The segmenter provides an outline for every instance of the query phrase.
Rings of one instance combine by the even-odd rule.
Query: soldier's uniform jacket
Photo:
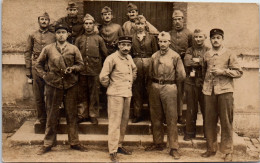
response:
[[[47,30],[45,31],[44,31],[40,29],[38,30],[37,30],[28,36],[27,43],[25,51],[25,60],[26,68],[30,68],[35,65],[36,61],[40,54],[42,50],[45,46],[54,42],[55,42],[55,35]]]
[[[211,95],[212,93],[213,88],[214,90],[214,94],[217,94],[215,95],[231,92],[235,91],[234,90],[233,78],[238,78],[242,76],[243,72],[237,60],[236,54],[232,54],[232,52],[224,48],[222,50],[217,52],[212,50],[212,49],[205,54],[203,64],[203,76],[205,72],[205,77],[204,81],[203,90],[202,90],[205,95]],[[215,76],[209,71],[214,68],[224,69],[224,73],[223,75]]]
[[[169,32],[171,36],[171,41],[170,48],[178,53],[181,57],[183,60],[186,51],[188,48],[192,46],[192,33],[186,28],[185,28],[180,31],[177,31],[174,29]]]
[[[154,52],[155,53],[158,49],[157,42],[155,37],[146,32],[146,33],[142,41],[139,41],[137,34],[135,33],[132,38],[132,54],[133,58],[150,58]]]
[[[100,72],[102,68],[102,62],[105,58],[106,57],[108,52],[103,39],[98,35],[94,33],[90,34],[85,33],[77,38],[75,44],[79,49],[81,53],[84,63],[84,69],[79,73],[83,75],[88,75],[92,76],[99,75]]]
[[[135,27],[135,23],[133,20],[133,22],[129,20],[130,21],[126,21],[123,25],[124,36],[125,35],[129,35],[129,36],[134,34],[135,32],[134,25]],[[159,32],[152,24],[147,21],[146,20],[147,29],[148,27],[148,32],[152,34],[158,34]]]
[[[59,19],[56,23],[57,24],[66,24],[68,26],[69,30],[70,33],[71,31],[71,35],[68,37],[67,41],[72,44],[76,44],[75,43],[76,38],[83,34],[84,33],[84,29],[83,27],[84,21],[83,23],[82,17],[76,16],[78,17],[72,18],[71,18],[68,16],[64,17],[63,17]]]
[[[62,48],[58,47],[56,42],[46,46],[42,51],[36,63],[36,70],[45,81],[47,84],[56,88],[63,89],[67,89],[71,87],[76,84],[78,80],[78,76],[77,72],[81,71],[83,68],[83,61],[80,52],[77,47],[71,44],[67,43],[66,43],[65,47],[61,49]],[[75,68],[73,72],[69,74],[65,74],[65,70],[67,67],[71,67]],[[44,70],[44,64],[47,63],[48,67],[47,71]]]
[[[131,97],[132,95],[132,86],[133,82],[136,78],[136,74],[137,70],[136,66],[133,61],[132,57],[129,54],[125,57],[122,56],[119,51],[116,51],[116,52],[107,57],[104,63],[104,65],[100,74],[100,81],[103,86],[108,87],[107,90],[107,95],[119,96],[122,97]]]
[[[165,81],[178,81],[180,82],[184,80],[186,75],[182,61],[180,57],[177,53],[170,49],[164,54],[162,56],[160,51],[158,51],[152,55],[151,59],[151,63],[149,69],[149,76],[153,81],[153,79]]]
[[[202,68],[202,63],[204,55],[210,48],[206,46],[200,47],[201,48],[197,48],[194,46],[189,48],[188,48],[185,55],[184,60],[184,64],[187,77],[186,78],[184,82],[187,84],[194,85],[195,85],[198,87],[202,87],[203,83]],[[195,71],[195,77],[191,77],[190,74],[190,73],[192,70],[193,68]],[[200,62],[194,62],[192,59],[195,58],[199,58]]]
[[[121,26],[118,24],[111,22],[108,24],[102,24],[101,28],[100,29],[100,34],[102,38],[103,38],[105,42],[107,47],[109,46],[116,47],[118,42],[118,37],[123,36],[123,32]]]

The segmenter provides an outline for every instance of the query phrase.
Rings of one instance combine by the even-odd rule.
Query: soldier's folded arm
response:
[[[110,77],[109,77],[112,71],[114,66],[114,62],[112,58],[111,57],[107,57],[105,61],[102,69],[99,76],[100,82],[104,87],[108,87],[110,83]]]
[[[84,67],[84,63],[82,57],[82,56],[78,48],[76,46],[75,48],[75,63],[72,67],[74,71],[78,72],[82,71]]]
[[[42,50],[42,51],[39,56],[35,65],[36,70],[40,76],[41,78],[45,78],[44,77],[47,73],[45,70],[45,64],[47,61],[47,56],[48,58],[47,54],[47,50],[45,46]]]
[[[233,54],[231,54],[229,60],[229,65],[228,69],[224,70],[224,75],[227,76],[234,78],[238,78],[242,76],[243,74],[242,68],[241,67],[239,63],[238,64],[237,56]]]

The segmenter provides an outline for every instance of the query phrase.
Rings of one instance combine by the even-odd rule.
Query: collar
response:
[[[168,49],[164,51],[161,51],[160,49],[160,56],[165,55],[169,50],[169,46]]]
[[[43,31],[40,27],[39,30],[39,32],[45,34],[43,33],[47,33],[48,32],[48,28],[47,28],[44,30]]]
[[[77,23],[79,22],[79,20],[78,16],[74,17],[71,17],[67,16],[66,18],[68,22]]]
[[[85,32],[86,37],[87,36],[90,36],[96,33],[93,31],[90,33]]]
[[[222,49],[217,50],[217,51],[212,48],[209,50],[209,53],[212,58],[214,55],[222,56],[221,55],[226,52],[226,48],[224,47],[220,48]]]
[[[64,44],[60,44],[57,40],[56,43],[56,47],[58,50],[58,51],[62,53],[65,49],[67,46],[67,40]]]
[[[111,22],[113,21],[111,21],[107,23],[103,22],[103,25],[107,25],[107,26],[113,23]]]
[[[121,51],[117,51],[117,53],[118,57],[122,60],[128,60],[128,55],[124,56],[119,52]]]

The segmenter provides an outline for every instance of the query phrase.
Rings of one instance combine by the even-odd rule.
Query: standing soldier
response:
[[[242,76],[243,72],[238,62],[235,54],[228,50],[223,46],[224,34],[223,30],[219,29],[212,29],[210,32],[210,40],[212,45],[212,49],[206,53],[204,57],[205,71],[205,78],[203,86],[203,92],[205,96],[205,123],[207,146],[207,151],[201,155],[204,157],[209,157],[215,155],[217,150],[217,128],[218,118],[220,119],[221,129],[221,136],[220,151],[225,154],[224,160],[225,162],[232,161],[233,145],[233,95],[234,87],[233,78],[238,78]]]
[[[60,18],[56,23],[57,24],[65,24],[67,25],[69,29],[69,33],[70,33],[68,38],[67,41],[72,44],[75,44],[75,41],[77,37],[84,33],[84,31],[82,17],[79,17],[78,14],[78,7],[75,2],[70,2],[68,4],[67,11],[68,15],[65,17]]]
[[[164,123],[164,117],[166,118],[167,128],[167,134],[169,139],[170,155],[172,155],[174,159],[179,159],[180,155],[177,150],[179,146],[178,143],[177,115],[177,91],[176,82],[184,80],[185,76],[185,72],[183,64],[181,59],[179,55],[175,52],[169,48],[171,38],[169,33],[163,31],[158,35],[160,50],[153,54],[151,58],[151,62],[149,70],[149,77],[152,82],[149,93],[150,111],[152,127],[153,137],[153,144],[145,149],[146,151],[159,150],[163,150],[164,128],[163,121]]]
[[[187,101],[186,123],[186,132],[184,138],[184,140],[188,141],[196,137],[196,124],[198,109],[198,104],[199,102],[201,112],[203,117],[203,127],[205,127],[205,123],[204,104],[204,96],[202,92],[203,81],[202,72],[202,62],[204,55],[209,49],[208,47],[204,45],[204,42],[206,38],[206,34],[202,31],[199,29],[195,29],[193,34],[193,38],[194,42],[192,47],[188,48],[184,58],[184,63],[186,70],[187,76],[185,80],[185,87],[184,85]]]
[[[108,53],[109,55],[115,52],[117,49],[118,38],[121,36],[123,36],[123,32],[121,26],[118,24],[112,22],[112,18],[113,18],[111,7],[110,9],[108,6],[106,6],[102,9],[101,14],[101,15],[103,22],[102,26],[101,24],[100,33],[101,37],[103,38],[106,44],[107,50],[108,48]]]
[[[173,19],[173,29],[169,32],[171,36],[171,43],[170,48],[177,52],[181,57],[182,61],[183,61],[187,49],[192,46],[192,35],[190,31],[186,28],[184,28],[184,17],[183,12],[179,10],[175,10],[173,13],[172,17]],[[185,124],[185,121],[182,116],[184,92],[184,83],[182,82],[178,83],[177,82],[178,92],[178,96],[177,94],[178,101],[177,99],[178,117],[178,123],[183,124]]]
[[[44,14],[38,17],[39,29],[35,31],[28,37],[26,49],[25,54],[26,72],[26,76],[33,79],[33,90],[36,102],[37,114],[38,121],[44,126],[46,125],[46,113],[44,97],[44,87],[45,83],[44,81],[39,75],[36,71],[35,66],[36,61],[44,47],[49,44],[55,42],[55,35],[48,30],[50,19],[48,13],[45,12]]]
[[[147,97],[147,90],[148,90],[147,86],[148,69],[150,61],[150,56],[158,50],[156,40],[156,38],[148,33],[145,29],[147,26],[147,22],[144,16],[140,15],[135,19],[135,25],[137,30],[135,34],[133,36],[132,54],[135,65],[136,63],[137,69],[137,78],[134,83],[133,86],[133,101],[134,113],[134,117],[132,121],[134,123],[141,121],[142,117],[141,113],[142,111],[144,98]]]
[[[111,161],[118,162],[117,153],[123,153],[121,154],[131,155],[131,152],[122,147],[122,143],[124,139],[126,129],[128,124],[130,109],[130,104],[132,93],[132,84],[136,77],[136,73],[137,69],[133,61],[131,56],[129,55],[131,48],[132,38],[125,36],[119,38],[118,46],[120,51],[117,51],[106,58],[105,62],[100,74],[100,81],[103,86],[107,87],[108,109],[109,130],[108,133],[108,145],[110,156]]]
[[[105,45],[104,40],[98,35],[94,31],[94,26],[95,20],[91,15],[87,14],[86,15],[83,20],[84,24],[85,33],[77,38],[75,44],[79,49],[82,55],[84,63],[84,69],[80,72],[79,79],[79,99],[80,103],[78,108],[79,122],[83,122],[86,118],[90,117],[90,121],[94,124],[98,124],[97,118],[99,114],[99,80],[98,76],[101,70],[102,66],[102,62],[107,55],[107,49]]]
[[[129,20],[124,23],[123,26],[123,30],[125,35],[133,35],[135,32],[135,19],[137,18],[138,14],[138,9],[136,5],[132,3],[129,3],[127,7],[128,14],[127,12],[127,14],[129,18]],[[158,34],[159,32],[154,26],[147,21],[146,22],[146,27],[148,32],[152,34]]]
[[[80,52],[77,47],[67,42],[66,40],[68,36],[68,26],[61,24],[57,24],[55,27],[56,42],[48,45],[43,49],[36,63],[36,69],[39,74],[45,81],[46,100],[47,120],[43,147],[36,153],[40,155],[50,151],[53,146],[55,146],[56,142],[57,131],[59,115],[60,107],[61,103],[64,103],[65,108],[67,116],[68,131],[68,135],[70,146],[73,149],[82,151],[86,151],[85,147],[80,145],[78,137],[77,112],[77,93],[78,72],[83,69],[83,61]],[[48,67],[46,71],[44,68],[46,63]]]

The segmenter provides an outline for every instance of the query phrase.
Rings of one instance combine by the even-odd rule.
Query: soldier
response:
[[[102,26],[101,24],[100,33],[101,37],[103,38],[106,44],[107,50],[108,48],[108,53],[109,55],[113,53],[117,50],[118,37],[123,36],[123,32],[121,26],[118,24],[112,22],[112,19],[113,17],[111,8],[107,7],[109,6],[106,6],[102,9],[101,14],[101,15],[103,22]]]
[[[149,62],[150,64],[150,58],[158,49],[157,45],[156,38],[148,33],[145,29],[147,25],[147,22],[144,16],[140,15],[135,19],[135,25],[137,30],[133,37],[132,53],[133,59],[137,67],[137,78],[133,84],[133,101],[134,113],[134,117],[132,120],[133,123],[136,123],[142,120],[142,110],[143,106],[144,98],[147,97],[147,92],[148,88],[147,87],[148,81],[147,81]]]
[[[207,146],[207,151],[201,155],[204,157],[209,157],[215,155],[217,150],[217,126],[218,118],[220,119],[221,129],[221,136],[220,151],[225,154],[224,160],[225,162],[232,161],[233,145],[233,95],[234,87],[233,78],[238,78],[242,76],[243,72],[238,62],[235,54],[225,48],[223,44],[224,38],[224,33],[222,29],[215,29],[210,30],[210,40],[213,48],[204,55],[204,65],[205,78],[203,86],[203,90],[205,101],[205,123]]]
[[[203,81],[202,72],[202,62],[204,55],[209,49],[204,43],[205,39],[207,38],[205,33],[201,30],[199,29],[195,29],[193,34],[193,38],[194,42],[192,47],[188,48],[184,58],[184,63],[186,70],[187,76],[185,80],[185,86],[184,86],[186,94],[187,100],[186,124],[186,130],[184,138],[184,140],[188,141],[196,137],[196,124],[198,109],[198,104],[199,102],[201,112],[203,117],[203,128],[205,125],[204,116],[205,118],[204,109],[204,96],[202,92]]]
[[[128,14],[127,12],[127,14],[129,18],[129,20],[124,23],[123,26],[123,30],[125,35],[133,35],[135,32],[135,19],[137,18],[138,14],[138,9],[136,5],[132,3],[129,3],[127,7]],[[151,24],[147,21],[146,22],[146,28],[149,33],[154,34],[154,35],[159,33],[159,31]]]
[[[72,44],[75,44],[75,41],[77,37],[84,33],[84,31],[82,17],[79,17],[78,14],[78,6],[73,2],[69,2],[68,5],[67,10],[66,8],[68,15],[65,17],[63,17],[59,19],[58,20],[55,24],[65,24],[67,25],[69,29],[69,33],[70,33],[68,38],[67,41]]]
[[[108,109],[109,130],[108,133],[108,145],[110,156],[111,161],[118,162],[117,153],[123,153],[121,154],[132,155],[131,151],[129,151],[122,147],[122,143],[124,139],[126,128],[128,124],[130,109],[130,104],[132,93],[132,84],[136,77],[136,73],[137,69],[133,61],[131,56],[129,55],[131,48],[132,38],[125,36],[119,38],[118,44],[119,50],[107,57],[105,61],[102,69],[100,75],[100,81],[103,86],[107,87]]]
[[[149,77],[152,82],[149,93],[150,111],[151,121],[152,125],[153,139],[153,144],[145,149],[146,151],[159,150],[163,150],[164,128],[163,121],[164,123],[164,117],[166,118],[167,128],[167,134],[169,139],[170,155],[172,155],[174,159],[179,159],[180,155],[178,152],[178,140],[177,117],[177,91],[176,82],[184,80],[185,76],[185,72],[183,64],[179,54],[169,48],[171,38],[169,33],[163,31],[158,35],[160,50],[153,54],[151,58],[151,62],[149,70]]]
[[[35,66],[36,61],[44,47],[49,44],[55,42],[55,35],[48,30],[49,26],[50,20],[48,13],[45,12],[44,14],[38,17],[38,19],[39,29],[30,34],[28,38],[27,43],[25,54],[24,54],[26,66],[26,76],[33,79],[33,91],[35,98],[36,102],[37,114],[37,118],[40,123],[45,127],[46,123],[46,113],[44,97],[44,87],[45,83],[44,81],[39,75],[36,71]]]
[[[178,53],[181,57],[182,61],[183,61],[185,54],[185,53],[189,46],[190,48],[192,45],[192,35],[190,31],[186,28],[184,28],[184,17],[183,12],[179,10],[175,10],[173,13],[172,17],[173,19],[173,29],[169,32],[171,36],[171,43],[170,48]],[[178,101],[177,99],[178,117],[178,123],[183,124],[185,124],[185,121],[183,117],[182,116],[184,92],[184,83],[182,82],[178,83],[177,82],[178,92],[178,96],[177,94]]]
[[[84,63],[84,69],[80,72],[79,79],[79,100],[80,102],[78,110],[79,119],[78,123],[86,120],[86,118],[90,117],[90,121],[94,124],[98,124],[97,118],[99,114],[99,80],[98,76],[101,70],[102,66],[102,62],[107,55],[107,49],[104,42],[103,38],[98,35],[94,32],[94,26],[95,22],[94,18],[87,13],[83,20],[84,24],[85,33],[77,38],[75,44],[79,49],[82,55]]]
[[[77,114],[77,94],[78,86],[77,88],[78,77],[77,73],[82,70],[83,66],[83,61],[80,52],[77,47],[67,42],[66,40],[68,36],[68,26],[61,24],[57,24],[55,27],[56,42],[48,45],[43,49],[36,63],[36,69],[40,76],[44,79],[45,83],[46,99],[47,121],[44,140],[44,144],[41,149],[36,153],[40,155],[50,151],[52,147],[56,145],[56,139],[58,123],[60,109],[59,107],[63,101],[65,108],[67,116],[68,132],[70,147],[75,150],[86,151],[85,147],[80,145],[78,137]],[[45,64],[47,64],[48,68],[46,71],[44,68]]]

